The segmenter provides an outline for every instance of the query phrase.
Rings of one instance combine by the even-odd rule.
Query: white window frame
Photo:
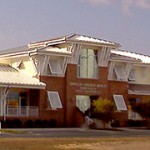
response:
[[[126,81],[127,80],[126,75],[125,68],[123,66],[115,65],[114,68],[115,74],[116,72],[117,80],[121,80]]]
[[[60,65],[59,60],[55,59],[49,59],[49,64],[48,64],[52,74],[54,75],[58,75],[62,74],[62,70]]]
[[[114,100],[118,111],[127,111],[127,107],[124,99],[122,95],[113,95]]]
[[[135,69],[132,68],[130,71],[128,79],[130,80],[128,81],[135,81],[136,80],[135,73]]]
[[[59,94],[57,91],[47,91],[48,97],[48,99],[50,103],[50,105],[52,109],[56,109],[61,108],[59,109],[63,108],[62,105]]]
[[[95,51],[92,49],[82,49],[80,52],[78,63],[78,77],[81,78],[94,79],[98,79],[98,62],[96,60],[96,55],[92,55],[90,54],[90,50],[91,50]],[[90,65],[89,61],[91,58],[89,57],[93,57],[94,62],[93,67],[93,72],[90,72],[91,67],[91,63]],[[83,71],[83,68],[85,72],[81,72]],[[85,59],[85,61],[82,60]],[[86,65],[85,66],[85,67],[82,66]],[[90,74],[93,73],[93,75]]]

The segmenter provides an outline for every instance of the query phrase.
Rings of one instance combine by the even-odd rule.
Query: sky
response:
[[[97,38],[104,39],[119,43],[121,44],[121,49],[141,54],[150,55],[150,0],[0,0],[0,50],[17,47],[25,45],[29,43],[53,38],[73,33],[82,34],[87,36],[91,36]]]

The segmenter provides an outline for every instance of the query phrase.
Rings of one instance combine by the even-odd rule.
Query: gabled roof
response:
[[[2,64],[0,64],[0,86],[18,87],[26,88],[43,89],[44,89],[46,85],[45,84],[45,83],[40,82],[37,78],[33,77],[30,76],[20,71],[19,71],[12,67],[8,65]]]
[[[139,54],[127,51],[119,50],[111,50],[111,55],[113,59],[117,59],[124,60],[122,59],[127,60],[134,61],[144,63],[150,63],[150,57],[146,55]]]
[[[44,46],[58,44],[68,42],[75,42],[86,43],[90,45],[90,44],[101,45],[107,45],[115,47],[120,47],[120,44],[110,41],[101,39],[88,36],[77,34],[72,34],[68,35],[60,37],[53,39],[43,41],[32,43],[31,42],[28,46],[31,48],[42,47]]]
[[[45,48],[48,48],[50,53],[51,52],[60,54],[67,54],[68,56],[69,52],[68,51],[60,48],[54,47],[59,44],[75,42],[73,43],[81,43],[89,45],[94,45],[99,46],[106,45],[112,47],[117,48],[121,45],[120,44],[113,42],[97,38],[95,38],[83,35],[75,34],[71,34],[69,35],[68,35],[60,37],[53,39],[46,40],[32,43],[30,43],[26,45],[20,47],[9,49],[4,50],[0,51],[0,58],[7,57],[11,57],[19,55],[27,55],[32,52],[33,53],[41,52],[43,51],[48,52],[48,50],[45,51]],[[50,50],[51,47],[51,51]]]
[[[20,47],[8,49],[0,51],[0,57],[5,57],[9,56],[9,57],[13,56],[22,55],[26,55],[31,52],[35,52],[35,53],[39,51],[41,52],[44,48],[49,47],[51,47],[52,52],[59,53],[59,54],[62,53],[66,54],[67,51],[64,51],[64,48],[63,50],[55,47],[55,49],[53,46],[60,44],[74,42],[81,43],[89,45],[98,45],[96,46],[105,45],[110,46],[115,48],[121,46],[117,43],[101,39],[91,37],[83,35],[75,34],[71,34],[69,35],[63,36],[56,38],[42,41],[30,43],[26,45]]]

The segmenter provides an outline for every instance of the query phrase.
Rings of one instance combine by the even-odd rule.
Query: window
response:
[[[81,95],[77,95],[76,98],[76,105],[79,109],[79,110],[83,112],[83,113],[90,108],[90,100],[89,96]]]
[[[122,111],[126,111],[127,109],[124,99],[122,95],[113,95],[114,100],[117,108],[117,110]]]
[[[59,61],[55,59],[50,59],[49,62],[49,66],[52,74],[62,74],[62,71]]]
[[[114,68],[115,74],[116,72],[117,80],[121,80],[125,81],[126,80],[126,76],[125,69],[123,66],[116,65]]]
[[[48,99],[50,103],[51,108],[55,109],[60,108],[62,108],[62,105],[58,92],[54,91],[49,91],[47,92],[48,96]]]
[[[97,79],[98,77],[98,66],[96,56],[95,51],[91,49],[82,49],[79,57],[78,68],[78,77],[85,78],[92,78]]]
[[[48,65],[48,74],[58,76],[64,76],[65,74],[66,69],[68,61],[68,58],[66,57],[56,57],[52,56],[54,57],[50,57]]]
[[[129,75],[128,79],[130,80],[128,81],[135,81],[135,69],[131,69]]]
[[[7,102],[7,105],[15,106],[19,106],[19,94],[17,92],[13,92],[11,91],[9,92],[8,93],[8,94],[6,98]]]

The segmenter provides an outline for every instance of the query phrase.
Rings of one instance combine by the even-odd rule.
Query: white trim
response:
[[[41,67],[41,75],[43,75],[48,62],[49,58],[48,56],[45,56],[43,62],[42,66]]]
[[[150,91],[144,91],[134,90],[130,90],[129,88],[128,93],[128,94],[139,95],[150,95]]]
[[[49,63],[48,64],[52,74],[55,75],[56,74],[57,75],[61,75],[62,73],[62,68],[61,67],[58,59],[49,59]]]
[[[109,59],[110,55],[110,49],[112,48],[107,47],[103,47],[102,50],[98,50],[98,66],[108,66]]]
[[[115,74],[116,72],[117,80],[122,80],[120,81],[124,80],[122,81],[127,81],[127,76],[126,75],[125,68],[122,66],[115,65],[114,68]]]
[[[72,48],[74,48],[72,51],[72,56],[69,61],[69,63],[73,64],[77,64],[79,59],[80,51],[82,48],[82,44],[77,44],[73,43],[76,45]]]

